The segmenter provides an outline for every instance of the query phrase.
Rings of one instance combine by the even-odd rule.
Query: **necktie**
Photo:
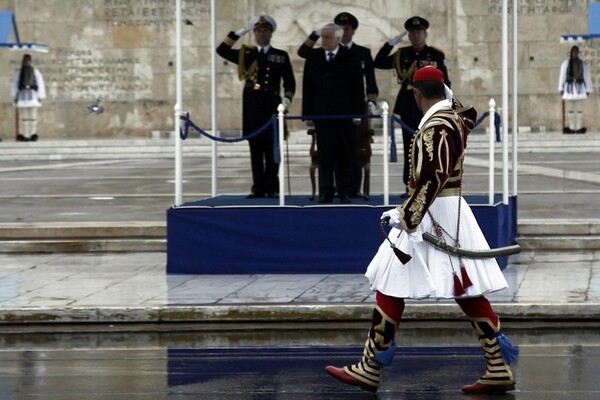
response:
[[[328,57],[327,61],[330,62],[333,58],[334,54],[333,52],[329,52],[327,55]]]

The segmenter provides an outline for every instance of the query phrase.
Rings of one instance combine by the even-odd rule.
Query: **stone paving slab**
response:
[[[245,275],[166,275],[164,265],[165,253],[107,253],[0,255],[0,324],[111,323],[208,323],[234,321],[260,322],[293,321],[348,321],[369,320],[374,302],[374,296],[365,277],[360,274],[293,275],[289,274]],[[519,321],[542,320],[600,320],[600,253],[578,252],[563,253],[549,252],[526,252],[512,258],[504,273],[510,288],[487,295],[502,318]],[[453,301],[409,300],[405,316],[407,320],[441,320],[464,319],[463,314]]]
[[[6,247],[0,249],[0,324],[30,324],[168,322],[249,320],[276,321],[288,318],[315,321],[369,319],[374,299],[363,275],[322,275],[294,276],[285,274],[236,276],[166,275],[164,248],[157,248],[165,228],[165,213],[173,200],[173,161],[168,151],[153,144],[113,140],[105,149],[100,150],[97,143],[76,143],[68,153],[61,150],[68,142],[0,145],[12,159],[5,160],[0,168],[1,201],[0,232],[5,244],[29,237],[39,240],[79,241],[79,252],[61,253],[48,245],[46,254],[10,253]],[[570,241],[572,246],[586,236],[593,242],[599,234],[598,207],[593,200],[600,192],[597,163],[597,134],[577,138],[549,134],[537,136],[532,134],[524,138],[519,163],[519,229],[532,240],[550,232],[559,238],[551,250],[534,247],[513,258],[505,272],[510,289],[489,295],[502,317],[518,320],[534,319],[598,320],[600,307],[600,248],[585,248],[564,250],[559,241]],[[186,159],[184,202],[210,196],[210,160],[205,157],[210,146],[195,140]],[[247,145],[221,152],[219,186],[222,193],[247,193],[249,178]],[[471,193],[485,193],[487,186],[485,146],[475,140],[465,168],[466,188]],[[463,318],[453,302],[411,301],[407,307],[407,318],[436,320]],[[291,186],[294,194],[309,188],[306,142],[295,143],[291,166]],[[144,252],[128,251],[123,241],[132,240],[133,235],[146,235]],[[375,157],[372,170],[372,194],[381,184],[381,159]],[[96,235],[112,237],[102,244],[103,252],[90,253]],[[399,165],[392,165],[390,187],[401,187]],[[112,147],[129,147],[120,154],[138,154],[128,159],[116,159]],[[502,186],[496,165],[496,188]]]

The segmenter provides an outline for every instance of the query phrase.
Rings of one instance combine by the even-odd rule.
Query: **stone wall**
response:
[[[15,12],[22,41],[49,44],[49,53],[33,53],[34,63],[44,74],[48,95],[39,115],[40,138],[65,138],[142,137],[153,131],[173,130],[173,110],[175,99],[175,0],[0,0],[0,10]],[[331,20],[334,15],[344,10],[355,14],[361,23],[354,38],[356,42],[371,48],[374,56],[385,41],[402,31],[404,22],[410,16],[421,15],[431,22],[428,43],[445,51],[453,89],[462,100],[474,103],[481,113],[487,110],[490,97],[501,105],[501,12],[502,0],[381,0],[368,2],[355,0],[326,1],[314,0],[217,0],[217,41],[221,41],[229,31],[245,26],[254,14],[267,11],[279,23],[271,44],[290,52],[299,88],[290,113],[299,115],[303,61],[296,54],[297,48],[313,29]],[[559,43],[560,34],[588,33],[588,0],[515,0],[519,15],[518,33],[519,125],[561,130],[562,124],[561,102],[557,89],[559,66],[568,55],[570,46]],[[193,25],[183,25],[183,77],[184,109],[190,110],[193,120],[204,129],[210,129],[211,57],[210,0],[183,0],[183,14]],[[236,66],[217,58],[218,128],[222,130],[240,130],[242,83],[238,80]],[[19,67],[22,53],[0,50],[0,137],[6,141],[14,139],[14,113],[9,96],[9,82],[15,69]],[[398,86],[392,71],[378,70],[377,75],[381,99],[393,106]],[[581,46],[581,56],[590,63],[596,87],[600,86],[600,44],[593,41]],[[585,124],[592,130],[600,131],[600,115],[592,112],[599,106],[594,95],[586,104]],[[102,114],[84,115],[85,108],[98,97],[106,111]],[[247,34],[238,43],[253,44],[252,34]],[[292,130],[305,128],[297,121],[291,125]]]

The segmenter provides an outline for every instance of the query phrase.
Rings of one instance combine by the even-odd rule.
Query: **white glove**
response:
[[[387,220],[387,225],[389,225],[393,227],[398,229],[402,229],[402,226],[400,220],[400,214],[396,207],[392,209],[384,212],[381,217],[380,219],[382,224]]]
[[[287,97],[283,97],[282,102],[282,103],[286,110],[287,110],[291,107],[292,101],[289,97],[285,96]]]
[[[320,28],[318,29],[313,31],[315,35],[320,37],[322,34],[322,28]]]
[[[408,32],[406,31],[403,32],[392,39],[388,41],[388,43],[390,46],[394,46],[398,44]]]
[[[235,30],[235,34],[239,37],[243,36],[244,35],[250,31],[252,30],[252,28],[253,24],[250,25],[242,28],[236,31]]]
[[[374,101],[368,101],[369,114],[370,113],[372,115],[376,115],[377,113],[377,107]]]

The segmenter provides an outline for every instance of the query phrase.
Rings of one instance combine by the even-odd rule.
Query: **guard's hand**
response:
[[[316,36],[320,37],[322,34],[322,28],[320,28],[313,31],[313,32]]]
[[[306,120],[305,123],[308,127],[314,127],[314,121],[312,120]]]
[[[388,43],[390,46],[394,46],[401,42],[404,36],[406,36],[408,32],[406,31],[403,32],[392,39],[389,40]]]
[[[359,118],[353,118],[352,121],[353,125],[360,125],[361,123],[361,119]]]
[[[368,101],[368,105],[369,113],[372,115],[376,115],[377,113],[377,107],[376,103],[372,101]]]
[[[249,26],[238,29],[240,30],[235,31],[235,34],[239,37],[243,36],[244,35],[250,31],[251,31],[254,24],[250,24]]]
[[[398,229],[402,229],[402,226],[400,220],[400,215],[399,211],[395,208],[392,209],[384,212],[381,217],[379,222],[383,225],[389,225],[393,227]]]
[[[292,101],[289,97],[285,96],[282,100],[282,103],[285,108],[286,112],[291,107]]]

